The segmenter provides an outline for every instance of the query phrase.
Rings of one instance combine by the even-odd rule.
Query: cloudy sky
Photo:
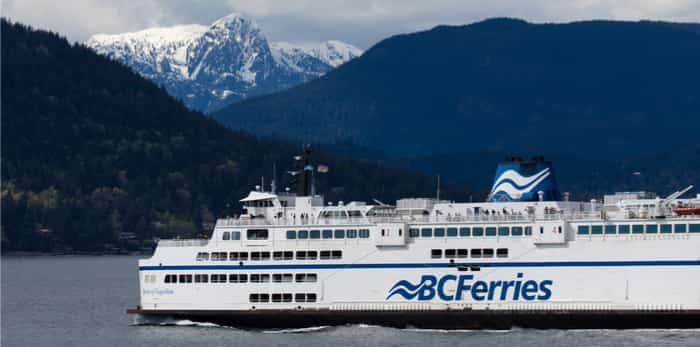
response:
[[[178,24],[209,24],[218,18],[235,11],[253,18],[271,41],[318,41],[337,38],[365,49],[382,39],[393,34],[428,29],[439,24],[465,24],[491,17],[516,17],[535,22],[562,22],[587,19],[607,19],[630,20],[647,19],[692,22],[700,22],[700,1],[694,0],[463,0],[223,0],[139,0],[135,1],[103,0],[2,0],[2,16],[37,27],[57,31],[74,41],[82,41],[97,33],[117,33]]]

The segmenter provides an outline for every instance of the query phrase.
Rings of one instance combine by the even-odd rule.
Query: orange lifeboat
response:
[[[682,216],[685,215],[700,215],[700,206],[696,207],[682,207],[674,208],[673,211],[675,213]]]

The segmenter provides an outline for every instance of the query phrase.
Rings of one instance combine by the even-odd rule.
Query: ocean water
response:
[[[181,321],[138,323],[124,311],[136,305],[138,296],[137,275],[137,257],[117,256],[88,257],[82,256],[42,256],[38,257],[2,257],[2,304],[1,346],[104,346],[108,347],[129,346],[300,346],[310,347],[333,346],[480,346],[546,346],[550,347],[595,346],[700,346],[700,330],[636,330],[632,331],[594,330],[575,331],[514,329],[507,331],[454,331],[399,329],[359,325],[275,331],[249,331],[199,322]]]

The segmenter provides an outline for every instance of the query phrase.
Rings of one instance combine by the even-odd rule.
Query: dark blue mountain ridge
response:
[[[589,21],[560,24],[535,24],[516,19],[498,18],[462,26],[439,26],[427,31],[394,36],[378,43],[360,57],[317,79],[285,91],[236,103],[214,114],[215,118],[231,127],[246,129],[262,135],[271,135],[329,143],[352,143],[362,147],[379,149],[394,157],[425,156],[486,150],[564,155],[612,160],[649,152],[661,152],[697,142],[700,125],[700,89],[697,84],[700,79],[700,25],[692,23]]]

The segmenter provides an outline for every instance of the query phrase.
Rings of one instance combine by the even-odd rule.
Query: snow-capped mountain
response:
[[[108,56],[129,66],[142,75],[165,87],[170,94],[180,99],[190,108],[211,112],[246,97],[274,92],[322,75],[328,71],[362,54],[361,50],[351,45],[338,41],[296,44],[287,42],[269,43],[255,21],[234,13],[215,21],[211,26],[193,25],[182,25],[164,28],[153,28],[135,32],[110,35],[102,34],[94,35],[85,43],[99,53]]]

